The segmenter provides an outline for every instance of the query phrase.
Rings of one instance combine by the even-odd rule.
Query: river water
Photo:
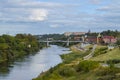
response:
[[[68,53],[69,53],[68,48],[60,47],[55,45],[51,45],[51,47],[47,48],[45,48],[41,50],[36,54],[34,55],[28,56],[23,59],[18,60],[12,64],[8,67],[6,68],[2,68],[2,70],[0,70],[0,80],[33,80],[31,79],[37,77],[40,73],[49,69],[52,67],[53,67],[62,62],[62,61],[59,55],[61,54]]]

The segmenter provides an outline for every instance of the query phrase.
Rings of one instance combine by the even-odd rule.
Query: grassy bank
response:
[[[105,61],[113,59],[120,59],[120,51],[117,47],[116,49],[111,50],[107,52],[104,54],[102,54],[92,58],[91,60],[98,61]]]
[[[71,47],[72,53],[68,54],[61,55],[62,60],[63,58],[63,63],[62,63],[58,65],[53,68],[52,68],[46,72],[42,73],[41,75],[34,79],[32,80],[119,80],[120,78],[120,68],[115,67],[115,63],[116,64],[114,61],[110,61],[111,59],[119,59],[120,53],[119,55],[120,51],[120,50],[116,48],[116,49],[109,51],[110,50],[106,49],[106,46],[98,46],[95,51],[95,56],[89,60],[83,60],[83,57],[87,55],[91,52],[91,49],[89,49],[92,46],[89,46],[85,48],[88,48],[88,49],[88,50],[84,52],[83,50],[83,52],[78,50],[74,47]],[[106,67],[101,65],[100,66],[101,62],[105,62],[108,61],[108,65],[110,65]],[[103,53],[104,51],[108,51],[104,53]],[[106,56],[105,58],[103,57]],[[112,58],[111,57],[112,55]],[[119,61],[118,62],[119,64]]]

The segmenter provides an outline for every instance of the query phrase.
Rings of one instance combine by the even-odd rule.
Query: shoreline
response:
[[[63,62],[54,67],[53,67],[47,71],[45,72],[44,72],[37,77],[32,79],[33,80],[89,80],[87,79],[92,80],[108,80],[112,79],[119,80],[120,76],[118,76],[119,72],[120,72],[120,68],[116,67],[116,63],[114,59],[114,56],[113,58],[113,63],[111,63],[111,60],[110,60],[107,61],[109,66],[102,66],[100,61],[93,60],[93,59],[102,55],[104,55],[108,56],[110,55],[106,55],[109,53],[113,55],[114,55],[113,51],[114,52],[116,52],[115,54],[119,54],[117,53],[120,52],[118,49],[115,49],[111,51],[108,51],[105,46],[98,45],[95,50],[95,57],[94,55],[91,59],[85,60],[82,58],[84,57],[91,53],[91,45],[85,48],[89,49],[88,50],[84,52],[77,50],[73,47],[71,48],[73,52],[72,52],[68,54],[66,54],[60,55],[63,61]],[[117,62],[118,64],[117,66],[119,66],[120,60],[116,60],[119,62]],[[105,51],[106,53],[97,54],[100,52],[104,52]],[[109,59],[109,57],[105,57],[107,58]],[[107,78],[106,76],[107,74]]]
[[[71,52],[67,53],[65,53],[58,56],[62,59],[62,62],[53,67],[52,66],[49,70],[41,72],[38,76],[39,77],[43,75],[57,67],[63,64],[63,60],[62,55],[70,54]],[[70,47],[66,47],[64,48],[69,48],[69,50],[62,50],[65,51],[71,51],[71,48]],[[63,47],[65,46],[58,45],[58,46]],[[31,79],[34,80],[36,78]]]

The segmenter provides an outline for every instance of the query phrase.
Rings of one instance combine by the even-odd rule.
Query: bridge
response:
[[[66,40],[67,41],[63,40],[48,40],[48,39],[45,41],[38,41],[42,43],[47,43],[47,46],[49,46],[49,44],[53,42],[57,42],[66,43],[67,46],[71,45],[70,44],[70,43],[74,43],[79,42],[80,43],[84,42],[84,40],[78,41],[70,41],[70,39]]]

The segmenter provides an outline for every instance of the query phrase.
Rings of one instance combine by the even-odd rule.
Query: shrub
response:
[[[59,70],[59,74],[62,76],[67,77],[74,76],[76,73],[75,69],[71,67],[63,67],[63,68]]]
[[[120,69],[118,68],[112,68],[108,67],[106,68],[101,68],[99,72],[98,71],[97,75],[100,76],[112,75],[116,75],[115,74],[120,72]]]
[[[111,63],[115,64],[120,63],[120,59],[115,59],[111,60],[108,60],[107,63],[110,64]]]
[[[94,69],[98,67],[99,65],[99,63],[94,61],[84,61],[80,62],[77,66],[76,70],[78,71],[76,72],[84,71],[85,72],[89,72],[89,71]]]
[[[92,50],[94,48],[90,47],[89,50]]]
[[[95,49],[95,53],[94,56],[98,56],[98,55],[107,53],[108,47],[104,47],[100,48],[96,50]]]

